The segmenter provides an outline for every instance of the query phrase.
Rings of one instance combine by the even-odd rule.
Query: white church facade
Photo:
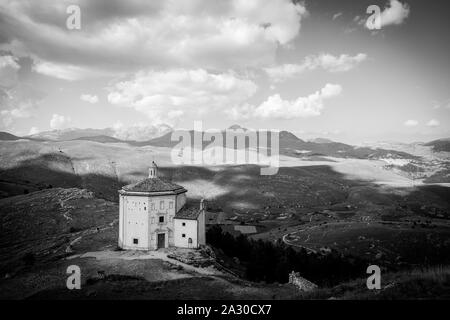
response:
[[[119,191],[119,235],[118,244],[120,248],[132,250],[155,250],[168,247],[197,248],[205,243],[205,207],[203,199],[197,207],[187,207],[186,202],[186,194],[187,190],[183,187],[163,180],[158,177],[158,169],[154,161],[149,170],[149,177],[136,183],[125,186]]]

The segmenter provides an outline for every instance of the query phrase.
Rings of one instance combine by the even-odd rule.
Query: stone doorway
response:
[[[165,234],[163,233],[161,233],[157,235],[157,247],[158,249],[162,248],[165,248]]]

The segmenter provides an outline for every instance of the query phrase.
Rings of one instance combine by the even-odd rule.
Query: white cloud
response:
[[[265,101],[256,107],[248,104],[233,108],[226,113],[234,119],[263,118],[292,119],[297,118],[319,116],[324,108],[324,102],[325,100],[338,95],[342,92],[342,86],[335,84],[326,84],[322,89],[306,97],[300,97],[292,101],[282,99],[279,94],[272,95]]]
[[[33,135],[39,133],[39,129],[36,127],[31,127],[29,131],[28,135]]]
[[[336,20],[338,17],[342,16],[343,13],[341,12],[339,12],[337,13],[332,16],[332,20]]]
[[[402,24],[409,15],[410,9],[409,4],[403,4],[397,0],[390,0],[389,4],[381,13],[380,19],[381,23],[381,28],[389,25],[398,25]],[[368,23],[370,21],[366,21],[366,28]]]
[[[312,65],[317,64],[321,67],[331,72],[342,72],[350,70],[363,61],[367,58],[367,54],[360,53],[352,57],[346,54],[342,54],[338,57],[328,54],[324,54],[320,55],[317,59],[313,59]]]
[[[445,101],[439,102],[437,101],[433,101],[433,109],[439,109],[443,108],[446,109],[450,109],[450,99]]]
[[[0,113],[2,120],[3,125],[7,128],[12,125],[15,121],[15,120],[20,119],[29,118],[31,115],[31,111],[34,106],[31,101],[25,101],[23,102],[18,102],[19,106],[15,108],[2,110],[1,109]]]
[[[303,3],[294,3],[290,0],[235,0],[231,1],[213,0],[187,0],[182,3],[170,1],[151,2],[147,1],[128,1],[126,5],[117,0],[105,1],[64,0],[56,2],[48,0],[38,1],[27,1],[11,0],[0,3],[0,7],[3,17],[0,21],[1,32],[9,42],[3,44],[2,48],[21,56],[31,56],[37,63],[35,71],[51,76],[69,80],[76,80],[106,71],[113,72],[136,71],[147,66],[158,67],[165,66],[195,68],[199,67],[217,70],[226,70],[238,66],[242,67],[268,65],[273,63],[277,48],[288,44],[299,34],[302,18],[308,15]],[[59,17],[67,17],[65,10],[68,4],[79,4],[82,9],[82,28],[76,32],[69,31]]]
[[[71,121],[71,118],[56,114],[53,114],[51,119],[50,121],[50,125],[51,129],[61,129],[66,128],[70,125]]]
[[[440,125],[440,122],[439,121],[435,119],[430,119],[432,120],[428,121],[426,125],[430,127],[436,127]]]
[[[97,68],[89,67],[90,68],[67,64],[56,63],[40,60],[36,60],[33,66],[33,71],[47,76],[70,81],[74,81],[83,79],[96,77],[110,75],[107,71],[102,71],[95,69]]]
[[[165,72],[159,71],[139,72],[130,80],[116,83],[109,89],[108,100],[111,104],[132,108],[147,115],[153,124],[163,122],[162,119],[170,118],[174,119],[188,113],[200,114],[204,112],[227,108],[240,104],[254,94],[257,88],[256,84],[250,80],[241,78],[232,72],[215,74],[206,71],[202,69],[191,70],[178,69]]]
[[[420,123],[416,120],[410,119],[404,122],[405,127],[406,126],[409,127],[413,127],[418,125]]]
[[[89,103],[94,104],[98,102],[99,100],[97,95],[83,94],[80,97],[81,100]]]
[[[321,54],[317,56],[307,56],[301,64],[285,64],[278,66],[264,69],[273,81],[280,81],[300,74],[308,70],[313,70],[318,68],[322,68],[330,72],[342,72],[351,70],[368,57],[365,53],[360,53],[354,56],[351,56],[347,54],[342,54],[339,56],[334,56],[330,54]]]
[[[21,68],[13,57],[9,55],[4,55],[6,56],[0,56],[0,87],[7,88],[12,86],[16,84],[17,80],[17,71]]]
[[[30,84],[22,81],[19,77],[19,72],[21,68],[18,58],[10,55],[0,55],[0,106],[1,124],[8,129],[15,123],[17,119],[29,118],[32,114],[33,109],[37,106],[41,98],[41,94]]]

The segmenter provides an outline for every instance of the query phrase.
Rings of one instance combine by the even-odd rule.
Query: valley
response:
[[[379,265],[386,271],[394,272],[422,266],[448,265],[450,248],[450,191],[448,184],[449,155],[445,150],[433,151],[430,146],[422,146],[429,151],[414,154],[406,148],[396,152],[385,149],[359,148],[327,142],[305,142],[286,132],[280,136],[280,168],[275,176],[260,176],[260,167],[255,164],[204,166],[172,165],[170,144],[158,137],[158,143],[138,145],[122,141],[84,137],[64,141],[11,138],[0,142],[0,216],[2,229],[0,235],[0,287],[4,288],[4,297],[15,298],[33,297],[42,298],[55,295],[68,296],[60,289],[66,276],[63,270],[71,257],[90,271],[88,278],[98,279],[97,271],[106,269],[111,278],[91,282],[95,297],[122,296],[134,285],[142,286],[142,296],[154,297],[158,286],[171,286],[171,280],[191,288],[194,277],[214,290],[224,285],[231,290],[230,297],[299,297],[296,293],[284,286],[252,284],[225,274],[218,277],[203,274],[197,270],[186,271],[189,267],[178,270],[173,265],[158,258],[137,260],[128,269],[120,266],[127,262],[118,258],[94,258],[81,255],[91,252],[110,252],[113,256],[117,247],[118,189],[145,176],[152,160],[157,162],[164,178],[186,187],[190,201],[206,198],[208,207],[207,226],[219,225],[226,231],[232,230],[237,235],[243,232],[250,238],[273,242],[282,241],[296,250],[306,249],[326,255],[334,252],[353,255]],[[158,285],[139,270],[148,264],[165,275]],[[248,288],[255,285],[266,288],[259,296]],[[48,280],[45,274],[55,274],[54,282]],[[416,167],[428,168],[416,175]],[[115,275],[131,277],[120,280]],[[91,293],[83,291],[79,298]],[[251,226],[246,229],[234,226]],[[19,283],[28,283],[25,288]]]

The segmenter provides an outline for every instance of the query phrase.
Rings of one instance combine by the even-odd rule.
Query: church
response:
[[[198,207],[189,207],[186,203],[186,189],[182,186],[165,181],[158,177],[158,167],[153,161],[149,171],[148,178],[133,184],[124,186],[119,192],[119,235],[118,244],[120,248],[131,250],[154,250],[171,247],[190,248],[197,248],[205,243],[205,205],[202,198]]]

